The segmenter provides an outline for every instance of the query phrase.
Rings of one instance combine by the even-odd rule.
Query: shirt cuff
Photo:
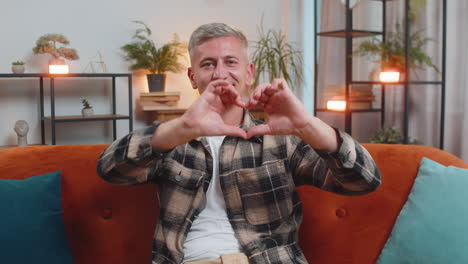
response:
[[[356,160],[356,144],[358,144],[350,135],[339,129],[333,127],[336,132],[338,143],[338,150],[335,152],[329,152],[317,150],[317,153],[323,158],[329,160],[335,160],[334,164],[340,164],[342,165],[337,167],[349,168],[353,168]]]
[[[130,140],[128,148],[128,153],[127,157],[135,163],[140,166],[148,166],[154,163],[158,158],[162,158],[162,153],[158,153],[153,150],[152,143],[152,139],[153,135],[160,123],[155,123],[150,126],[143,129],[134,131]]]

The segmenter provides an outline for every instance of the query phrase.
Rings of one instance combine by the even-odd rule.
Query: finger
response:
[[[214,91],[218,88],[217,87],[223,86],[227,86],[231,84],[228,81],[224,80],[216,80],[211,82],[210,82],[207,87],[207,90]]]
[[[264,92],[264,94],[265,94],[271,97],[272,96],[278,92],[280,91],[277,86],[270,85],[272,86],[267,87]]]
[[[224,125],[222,126],[221,127],[222,135],[238,137],[245,139],[247,139],[247,135],[246,131],[239,127],[235,126],[232,126]]]
[[[268,102],[270,98],[270,96],[265,94],[266,93],[262,93],[261,98],[260,96],[259,101],[265,103],[265,104],[268,103]]]
[[[250,99],[245,106],[245,108],[250,109],[251,109],[257,105],[258,105],[258,101]]]
[[[271,85],[268,83],[264,83],[257,86],[252,94],[249,99],[248,104],[247,102],[247,107],[250,108],[258,104],[264,89]]]
[[[226,88],[228,88],[228,92],[227,93],[229,94],[231,101],[231,103],[236,105],[242,108],[246,107],[246,103],[244,102],[242,97],[239,92],[233,85],[230,85]]]
[[[257,87],[254,92],[252,96],[255,100],[259,100],[263,93],[265,89],[266,88],[272,85],[268,83],[264,83],[258,86]]]
[[[272,86],[277,88],[277,89],[281,91],[282,90],[289,90],[289,88],[286,81],[283,79],[274,79],[272,83]]]
[[[255,136],[260,135],[266,135],[271,133],[270,127],[266,124],[259,124],[261,125],[257,125],[251,128],[247,131],[247,139],[248,139]]]
[[[217,86],[214,93],[219,96],[223,104],[229,104],[232,102],[232,98],[231,93],[228,89],[227,86]]]

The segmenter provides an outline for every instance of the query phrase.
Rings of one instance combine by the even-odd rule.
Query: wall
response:
[[[2,36],[2,48],[0,54],[0,73],[10,73],[10,62],[25,59],[27,72],[46,72],[48,55],[33,55],[31,50],[39,36],[48,33],[63,33],[70,41],[70,46],[77,49],[81,60],[71,62],[71,72],[84,72],[90,62],[97,60],[97,55],[100,51],[109,72],[128,72],[126,63],[122,58],[120,47],[130,41],[136,27],[131,20],[143,20],[153,31],[153,39],[160,44],[172,39],[173,33],[177,33],[183,41],[187,41],[192,31],[200,24],[215,21],[220,21],[232,24],[244,30],[249,40],[255,40],[257,36],[257,27],[263,14],[264,25],[288,32],[297,28],[295,24],[301,21],[297,16],[302,12],[298,1],[274,0],[190,0],[155,1],[141,0],[128,1],[122,0],[85,0],[79,1],[59,0],[28,1],[19,0],[4,2],[0,11],[0,36]],[[28,121],[30,127],[28,142],[35,144],[40,143],[40,129],[38,97],[38,81],[33,79],[0,79],[0,145],[9,145],[16,144],[16,135],[13,130],[14,122],[21,119]],[[110,113],[109,95],[110,83],[104,80],[93,81],[80,79],[58,79],[56,83],[56,114],[79,114],[82,107],[80,97],[87,97],[95,109],[96,114]],[[57,124],[57,144],[66,144],[109,143],[111,139],[111,123],[87,122]],[[181,74],[169,73],[167,82],[169,91],[181,91],[182,97],[179,106],[186,107],[197,97],[197,92],[192,89],[185,73]],[[144,126],[145,118],[138,105],[138,93],[148,91],[144,73],[134,73],[133,83],[135,128]],[[127,114],[126,79],[117,79],[118,99],[118,113]],[[118,137],[128,133],[128,121],[118,121]],[[293,30],[291,34],[293,38],[299,38],[301,34]],[[46,116],[50,113],[48,101],[46,101]],[[50,133],[47,133],[47,142],[50,143]]]

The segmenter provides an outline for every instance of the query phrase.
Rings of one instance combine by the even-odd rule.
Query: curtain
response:
[[[468,43],[468,36],[465,32],[468,25],[468,19],[465,14],[468,10],[468,2],[464,0],[447,0],[447,8],[446,21],[447,25],[446,54],[446,93],[444,141],[444,149],[468,162],[468,138],[462,136],[468,135],[468,107],[466,103],[468,99],[468,94],[467,90],[468,82],[467,76],[468,72],[468,55],[467,51]],[[411,85],[409,101],[410,106],[409,125],[409,136],[425,145],[439,147],[440,139],[441,100],[442,94],[440,85]],[[442,62],[442,46],[443,16],[442,1],[427,1],[426,5],[421,7],[420,14],[411,24],[412,32],[418,31],[431,39],[424,50],[441,70]],[[442,75],[430,69],[422,71],[417,71],[410,74],[411,80],[421,80],[432,81],[441,80]],[[405,1],[400,1],[390,9],[389,18],[391,24],[403,19]],[[402,91],[393,91],[393,99],[395,104],[402,106]],[[394,113],[399,117],[392,120],[396,123],[402,124],[402,108],[394,108]]]
[[[460,157],[466,162],[468,162],[468,91],[468,33],[467,35],[468,18],[466,15],[468,11],[468,1],[464,0],[448,1],[447,36],[447,113],[446,134],[445,138],[446,142],[446,150]]]
[[[447,0],[446,78],[446,93],[444,149],[468,162],[468,138],[463,136],[468,134],[468,64],[468,36],[465,32],[468,25],[468,0]],[[439,147],[440,137],[441,102],[441,85],[410,85],[409,90],[409,119],[408,128],[410,138],[428,146]],[[431,39],[425,46],[424,51],[431,57],[434,64],[440,69],[442,65],[442,1],[435,1],[427,0],[425,6],[420,7],[419,16],[411,23],[411,32],[418,32]],[[321,96],[320,92],[328,85],[344,83],[344,43],[337,43],[327,38],[321,38],[319,43],[318,92],[319,105]],[[387,85],[386,91],[385,126],[399,128],[403,133],[404,109],[404,90],[402,85]],[[320,23],[320,31],[344,28],[344,12],[339,0],[322,1]],[[380,30],[380,23],[381,19],[378,6],[374,6],[364,3],[372,1],[361,0],[353,10],[354,20],[354,28],[371,20],[371,25],[378,25],[371,30]],[[395,25],[399,24],[403,27],[404,9],[405,1],[387,1],[387,31],[395,31]],[[353,137],[363,142],[368,142],[369,130],[365,131],[360,130],[354,131],[357,125],[379,127],[379,123],[374,121],[376,115],[353,116]],[[438,81],[442,80],[442,75],[429,67],[422,70],[411,70],[409,78],[414,81]],[[366,78],[365,74],[369,71],[369,67],[353,57],[353,80]],[[325,121],[339,127],[342,121],[336,115],[332,117],[322,114]]]

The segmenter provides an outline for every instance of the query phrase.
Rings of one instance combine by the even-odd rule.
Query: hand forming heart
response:
[[[201,96],[187,111],[185,115],[185,121],[191,128],[195,128],[197,136],[207,136],[224,135],[237,136],[243,138],[250,138],[257,135],[274,134],[296,134],[298,129],[304,127],[307,123],[307,113],[301,102],[295,97],[284,80],[280,79],[276,79],[271,84],[267,83],[259,85],[252,94],[247,103],[243,102],[241,97],[237,90],[229,82],[222,80],[218,80],[211,82]],[[242,117],[236,120],[231,118],[234,115],[229,115],[230,111],[235,111],[233,106],[250,109],[257,105],[264,110],[268,115],[268,122],[254,127],[247,132],[237,126]]]

